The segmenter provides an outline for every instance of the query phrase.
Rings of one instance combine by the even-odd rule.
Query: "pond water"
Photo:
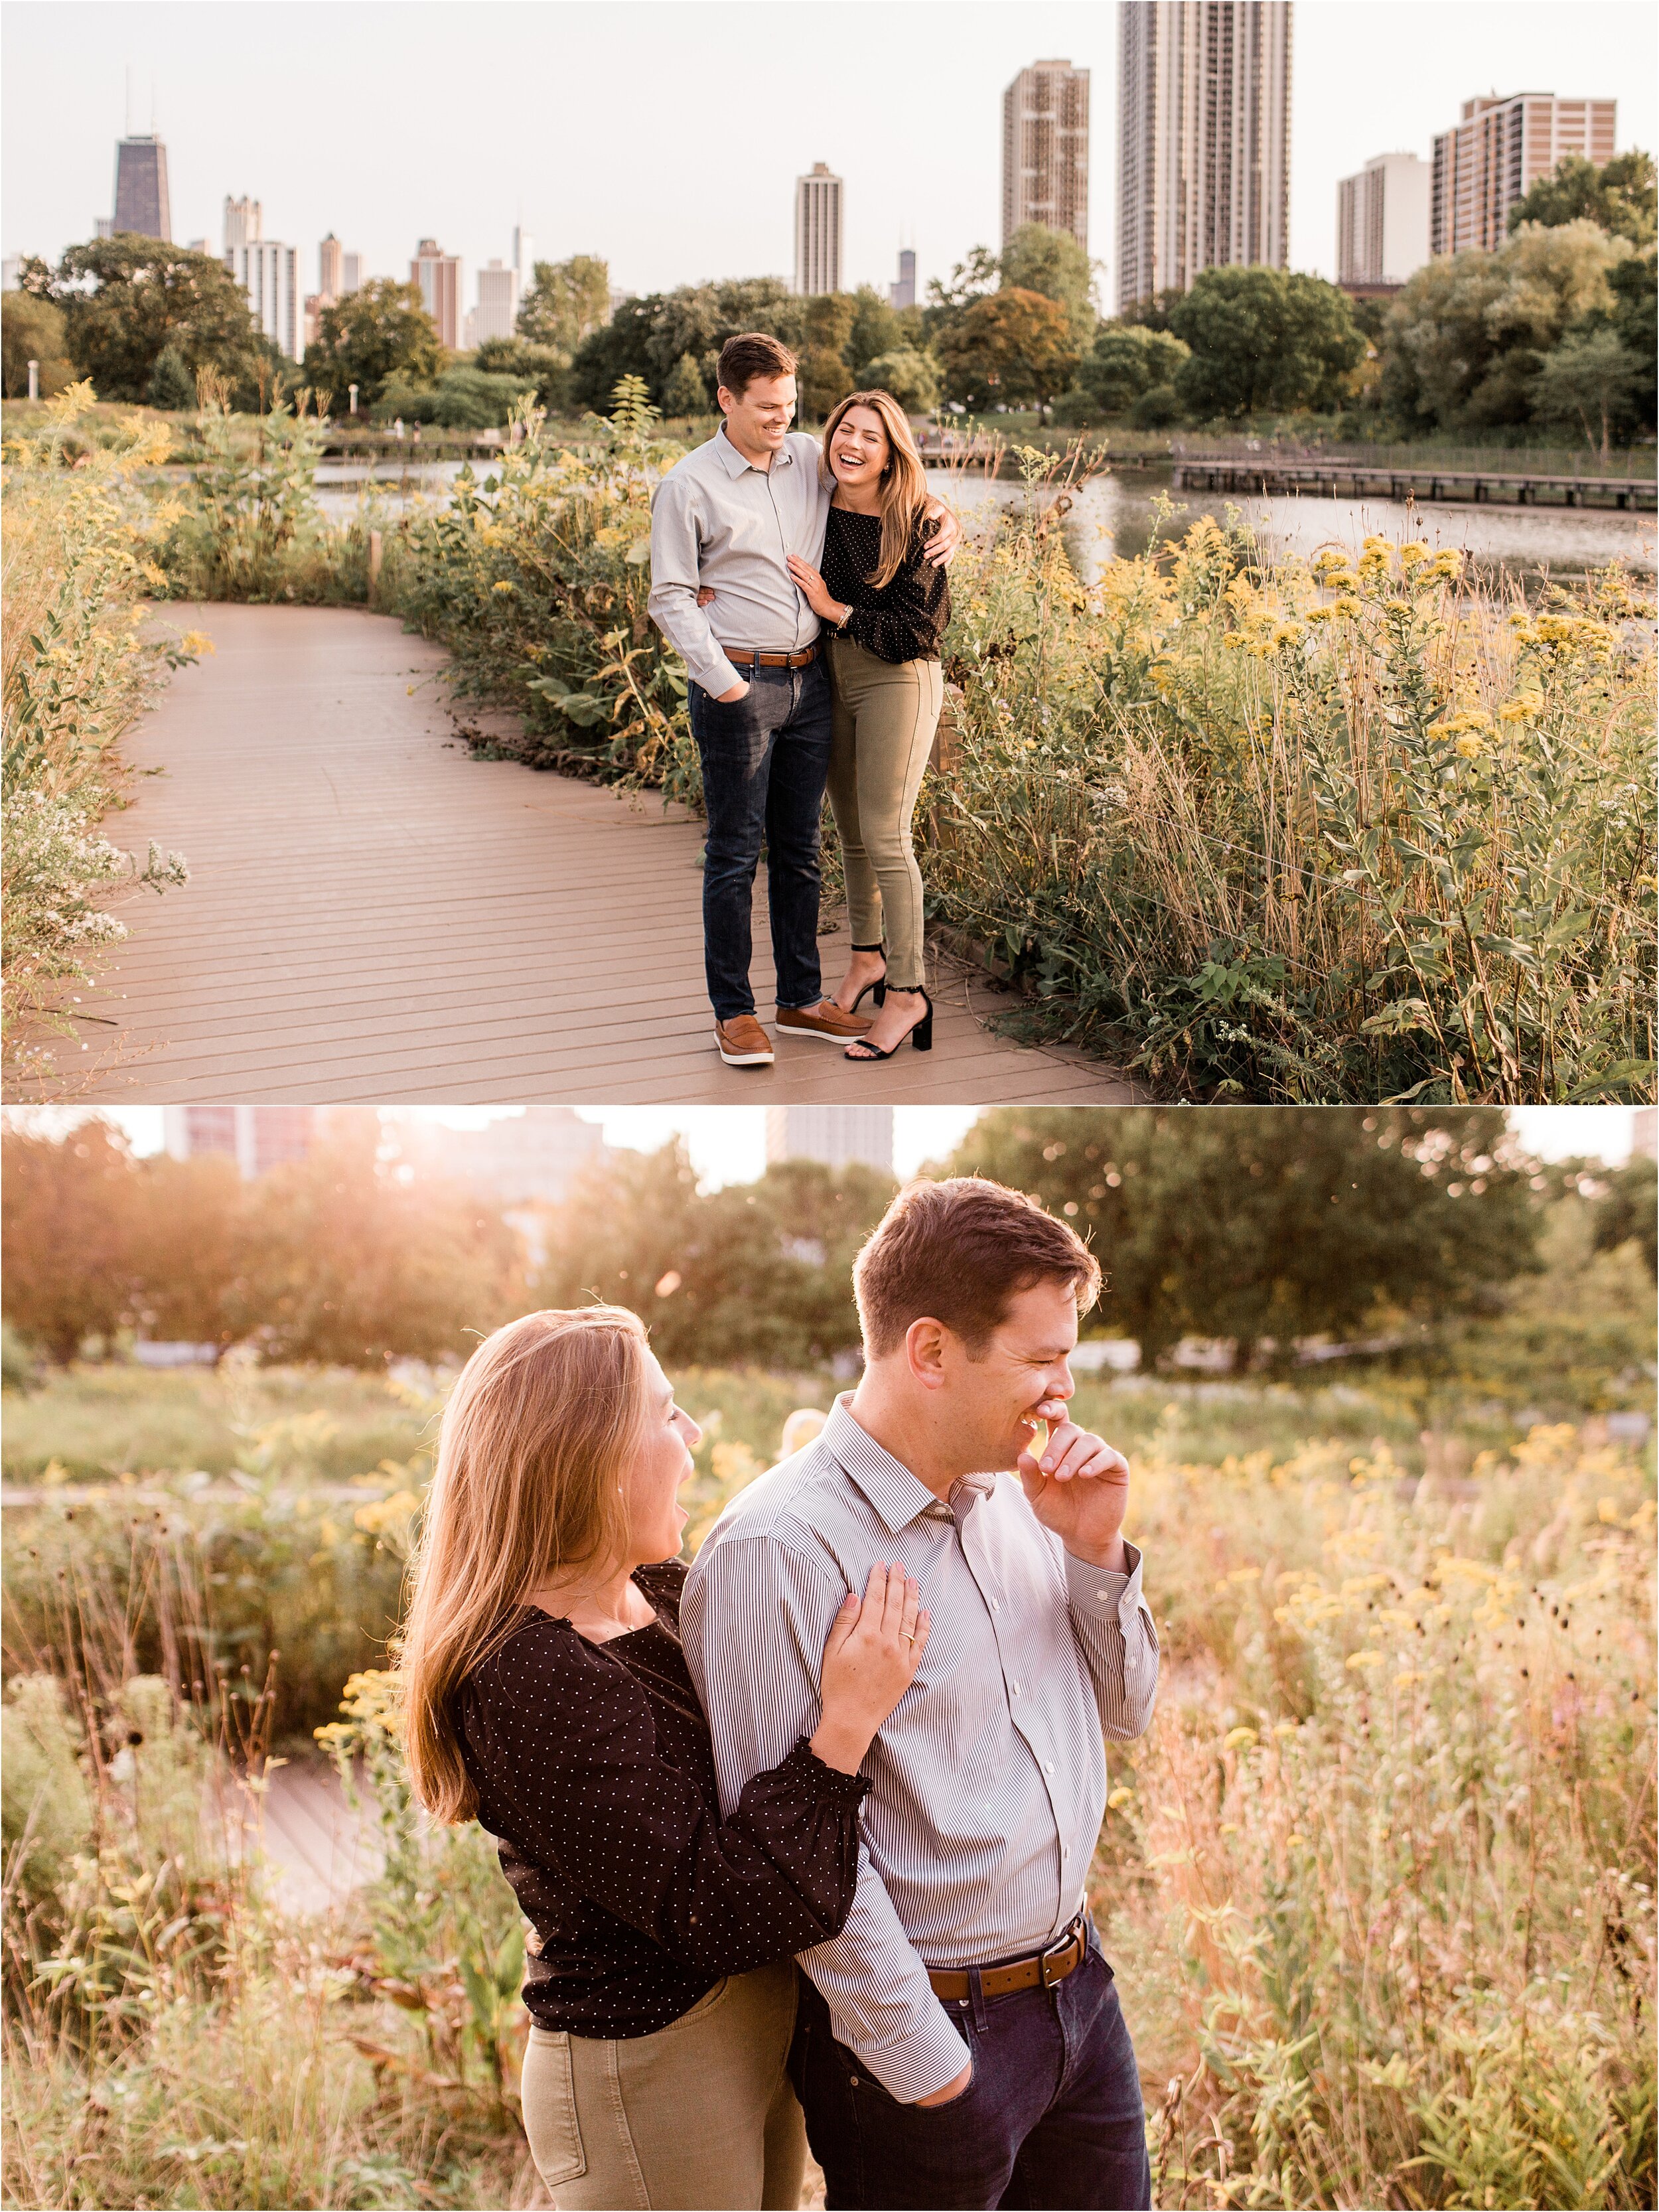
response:
[[[1170,489],[1168,472],[1138,471],[1094,479],[1078,494],[1066,528],[1068,550],[1081,572],[1092,580],[1108,559],[1143,554],[1156,533],[1166,536],[1205,514],[1224,522],[1230,507],[1250,524],[1268,554],[1309,556],[1327,543],[1355,547],[1372,532],[1399,541],[1412,534],[1435,549],[1456,547],[1485,568],[1503,568],[1530,576],[1577,574],[1618,558],[1646,574],[1655,572],[1656,519],[1651,515],[1597,510],[1525,508],[1289,495],[1265,497]],[[1007,505],[1023,496],[1018,485],[929,470],[930,483],[966,514],[992,504]],[[1173,500],[1177,514],[1159,531],[1159,495]]]
[[[1533,578],[1546,572],[1566,577],[1620,558],[1644,574],[1656,572],[1656,519],[1650,515],[1597,510],[1499,507],[1292,495],[1266,497],[1170,490],[1168,471],[1139,471],[1094,479],[1078,494],[1066,526],[1067,545],[1082,574],[1092,580],[1107,560],[1144,553],[1158,527],[1158,497],[1175,500],[1174,530],[1206,514],[1222,522],[1230,507],[1252,525],[1268,553],[1310,555],[1327,542],[1354,546],[1373,531],[1397,540],[1413,533],[1434,548],[1455,547],[1487,568],[1503,567]],[[330,520],[339,524],[355,518],[368,495],[396,514],[414,496],[442,500],[465,462],[454,459],[372,470],[368,464],[325,463],[317,474],[319,503]],[[1024,495],[1017,483],[930,468],[929,483],[968,515],[994,504],[1011,505]],[[490,473],[489,461],[471,463],[480,483]]]

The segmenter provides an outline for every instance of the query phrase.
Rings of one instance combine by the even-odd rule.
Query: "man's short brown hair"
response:
[[[797,358],[779,339],[769,334],[752,332],[732,337],[723,345],[718,362],[717,382],[739,399],[753,380],[795,374]]]
[[[1048,1215],[1036,1200],[979,1176],[914,1182],[898,1194],[857,1256],[853,1277],[867,1357],[880,1358],[897,1349],[912,1322],[926,1316],[939,1321],[963,1339],[975,1357],[1004,1319],[1014,1295],[1048,1280],[1069,1284],[1083,1312],[1093,1305],[1101,1288],[1101,1271],[1093,1255],[1069,1226]]]

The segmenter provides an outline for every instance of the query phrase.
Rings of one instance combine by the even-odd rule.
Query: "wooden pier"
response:
[[[1528,475],[1439,469],[1431,465],[1381,465],[1351,460],[1290,460],[1265,456],[1224,459],[1177,458],[1173,465],[1174,489],[1268,495],[1298,493],[1318,496],[1455,503],[1654,510],[1656,503],[1654,478]]]

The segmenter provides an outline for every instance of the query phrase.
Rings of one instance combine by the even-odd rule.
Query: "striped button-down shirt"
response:
[[[860,1770],[870,1778],[856,1899],[840,1936],[804,1954],[800,1962],[827,1999],[836,2033],[896,2097],[909,2102],[945,2086],[968,2062],[963,2041],[931,1990],[927,1967],[961,1967],[1041,1949],[1078,1911],[1107,1793],[1103,1733],[1122,1741],[1146,1729],[1156,1696],[1159,1654],[1137,1550],[1126,1545],[1128,1573],[1113,1574],[1074,1558],[1036,1521],[1015,1475],[970,1477],[945,1505],[863,1429],[841,1398],[818,1440],[752,1484],[729,1504],[694,1562],[681,1604],[686,1658],[709,1719],[723,1807],[729,1813],[749,1777],[770,1767],[818,1723],[820,1662],[829,1630],[848,1589],[861,1593],[872,1565],[901,1564],[918,1581],[933,1626],[917,1677],[878,1735]]]
[[[802,650],[817,637],[820,624],[786,567],[791,553],[815,567],[821,563],[830,491],[821,477],[818,441],[806,433],[789,433],[767,470],[757,469],[738,453],[723,429],[682,459],[659,483],[653,499],[649,614],[682,657],[693,681],[716,696],[743,679],[726,655],[728,647],[773,653]],[[716,594],[708,609],[698,607],[696,595],[704,584]]]

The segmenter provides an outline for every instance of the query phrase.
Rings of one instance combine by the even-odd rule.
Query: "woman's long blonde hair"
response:
[[[528,1592],[564,1571],[624,1556],[627,1518],[620,1483],[641,1449],[648,1410],[646,1331],[636,1315],[617,1307],[533,1312],[496,1330],[475,1350],[455,1383],[442,1419],[437,1461],[412,1570],[410,1602],[396,1645],[408,1769],[416,1796],[437,1819],[453,1823],[473,1817],[477,1806],[450,1708],[457,1687],[500,1646]]]
[[[927,495],[923,465],[905,413],[893,396],[883,390],[854,392],[837,404],[825,426],[822,441],[823,467],[831,484],[835,482],[830,458],[832,437],[848,411],[858,405],[870,408],[880,416],[890,447],[889,461],[882,475],[880,495],[881,537],[878,568],[866,580],[879,589],[892,580],[908,556]]]

